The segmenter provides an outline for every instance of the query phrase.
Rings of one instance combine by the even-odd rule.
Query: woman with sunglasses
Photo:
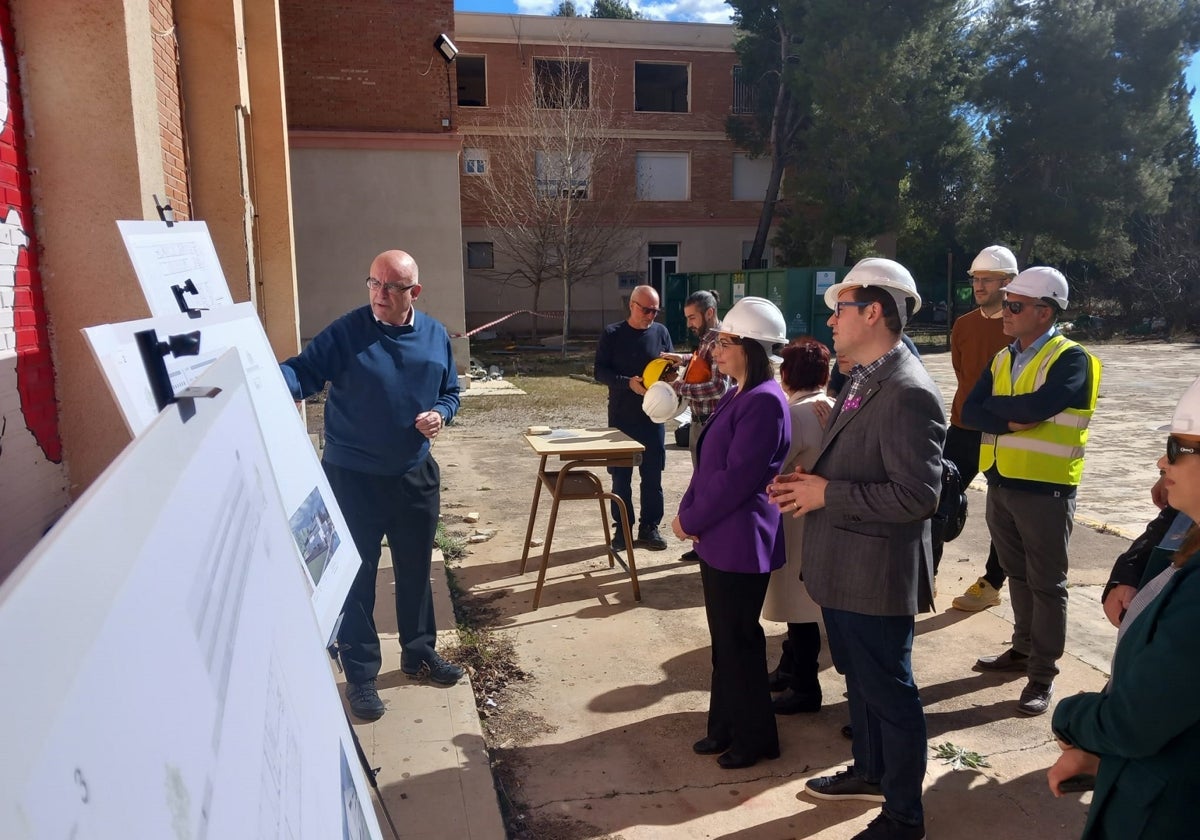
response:
[[[780,514],[767,498],[766,487],[782,467],[790,443],[790,420],[786,398],[773,377],[772,352],[786,341],[785,321],[777,308],[764,298],[747,297],[736,303],[722,321],[713,356],[717,368],[737,383],[719,401],[697,441],[697,466],[671,528],[680,540],[691,540],[701,561],[700,570],[712,650],[712,673],[707,735],[692,746],[696,754],[719,754],[718,763],[724,769],[749,767],[761,759],[780,756],[777,730],[768,687],[765,637],[759,620],[771,572],[784,564],[784,548]]]
[[[1195,836],[1193,799],[1200,782],[1200,706],[1194,699],[1200,688],[1200,531],[1194,524],[1186,532],[1178,549],[1156,565],[1153,560],[1121,623],[1110,682],[1101,693],[1083,693],[1060,701],[1053,715],[1053,730],[1063,754],[1047,774],[1052,793],[1059,797],[1065,780],[1084,774],[1095,774],[1095,791],[1083,836],[1086,840],[1144,838],[1160,840]],[[1195,522],[1200,516],[1200,382],[1193,382],[1176,408],[1169,430],[1166,454],[1159,462],[1169,505]]]

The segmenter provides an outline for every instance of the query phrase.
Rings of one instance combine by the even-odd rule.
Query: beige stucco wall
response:
[[[637,254],[623,270],[647,272],[647,243],[674,243],[678,245],[678,272],[732,271],[740,268],[743,241],[753,241],[755,230],[753,226],[731,225],[698,226],[630,227],[629,241],[640,243]],[[467,324],[472,328],[519,309],[533,308],[532,289],[503,284],[495,278],[508,267],[502,254],[497,251],[495,255],[496,271],[465,270]],[[629,290],[619,288],[615,271],[597,279],[582,282],[572,288],[573,332],[597,332],[603,325],[624,318]],[[558,283],[549,283],[543,291],[538,306],[541,311],[562,310],[562,290]],[[461,248],[464,267],[466,243],[493,239],[484,228],[464,227]],[[494,328],[502,332],[529,330],[530,318],[518,316]],[[538,318],[538,334],[553,334],[561,330],[561,321]]]
[[[275,0],[173,0],[183,64],[182,83],[190,156],[189,174],[194,217],[206,221],[234,300],[254,301],[277,356],[285,359],[299,347],[286,145],[286,126],[278,18]]]
[[[150,9],[144,0],[98,3],[87,0],[14,0],[12,10],[21,62],[28,128],[28,151],[45,297],[49,314],[60,411],[59,420],[71,495],[78,495],[123,448],[130,438],[79,330],[85,326],[145,317],[150,315],[114,221],[156,217],[151,194],[164,192],[152,51]]]
[[[411,142],[440,148],[399,148],[400,140],[391,148],[313,147],[325,141],[293,133],[291,160],[301,338],[307,341],[338,316],[368,301],[364,283],[372,259],[382,251],[398,247],[411,253],[419,265],[422,290],[418,307],[442,322],[452,334],[464,330],[464,299],[457,140]],[[466,340],[455,341],[456,361],[461,371],[468,361]],[[348,137],[344,143],[352,146],[358,141]]]
[[[130,438],[80,331],[84,327],[146,317],[150,314],[114,221],[121,219],[157,219],[152,194],[164,195],[163,164],[153,50],[154,39],[176,35],[182,46],[185,109],[188,113],[190,160],[205,199],[193,202],[193,218],[208,220],[232,291],[240,300],[249,297],[247,250],[240,176],[243,156],[258,167],[260,194],[269,191],[270,237],[258,237],[262,264],[272,264],[274,281],[281,290],[291,284],[290,219],[279,209],[288,207],[286,145],[274,0],[179,0],[175,33],[156,32],[146,0],[11,0],[27,118],[28,152],[42,277],[49,318],[59,402],[59,421],[71,496],[80,494],[126,445]],[[257,124],[242,147],[234,135],[235,105],[251,106],[250,95],[259,95],[263,118],[275,121]],[[272,340],[289,351],[296,346],[295,306],[286,302],[268,327]],[[248,82],[243,67],[248,51],[267,68],[257,87]],[[254,29],[227,43],[231,31],[243,32],[241,10],[254,8]],[[227,236],[231,216],[237,233]],[[207,115],[203,132],[196,117]],[[277,79],[269,80],[272,61]]]

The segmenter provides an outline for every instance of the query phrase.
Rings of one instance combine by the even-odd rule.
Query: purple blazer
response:
[[[678,512],[683,531],[699,538],[694,547],[705,563],[722,571],[738,573],[767,573],[784,565],[785,557],[780,513],[768,500],[766,486],[779,472],[789,449],[791,432],[790,415],[785,395],[774,379],[743,392],[732,388],[719,402],[698,440],[698,463]]]

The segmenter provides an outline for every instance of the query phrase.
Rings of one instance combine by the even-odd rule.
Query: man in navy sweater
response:
[[[393,249],[374,258],[366,281],[370,302],[334,321],[310,342],[301,354],[280,364],[292,395],[299,401],[331,384],[325,408],[325,443],[323,466],[363,562],[346,599],[337,643],[347,680],[346,693],[352,712],[363,720],[376,720],[386,711],[375,684],[383,660],[373,614],[382,538],[386,535],[393,561],[397,618],[402,647],[401,670],[414,678],[426,673],[431,681],[451,686],[463,675],[463,669],[443,659],[435,650],[436,630],[430,583],[431,558],[440,507],[440,468],[431,453],[431,442],[459,408],[459,389],[449,336],[443,325],[413,307],[421,291],[416,261],[407,253]]]
[[[641,507],[635,546],[664,551],[667,546],[658,529],[664,510],[662,478],[666,457],[664,424],[652,421],[642,409],[642,399],[647,389],[642,378],[643,369],[652,360],[674,349],[666,326],[654,320],[660,311],[658,294],[651,286],[640,285],[631,292],[628,319],[607,326],[597,345],[594,370],[595,379],[609,388],[608,423],[644,445],[645,451],[639,468]],[[632,525],[636,519],[632,503],[632,468],[609,467],[614,493],[624,501]],[[614,552],[625,550],[624,536],[618,525],[613,545]],[[612,504],[612,518],[620,523],[616,502]]]

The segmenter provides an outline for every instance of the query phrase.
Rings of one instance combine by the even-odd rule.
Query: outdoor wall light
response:
[[[434,46],[442,56],[447,63],[453,62],[459,51],[455,45],[446,34],[441,33],[435,41]]]

